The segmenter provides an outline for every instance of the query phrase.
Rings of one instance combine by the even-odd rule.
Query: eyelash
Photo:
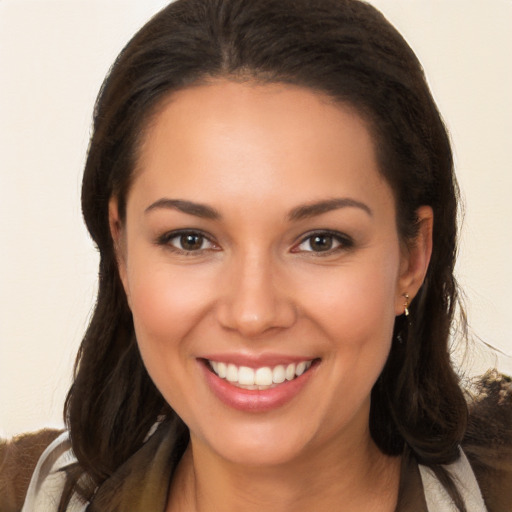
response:
[[[197,230],[179,230],[166,233],[156,239],[157,245],[164,246],[174,252],[187,255],[199,254],[205,251],[212,250],[218,250],[218,246],[213,242],[209,236],[202,232]],[[172,244],[172,241],[176,239],[179,243],[183,242],[183,237],[187,236],[197,237],[201,239],[201,246],[198,248],[193,250],[185,249]],[[209,243],[210,247],[204,248],[202,246],[205,243]]]
[[[301,238],[300,242],[293,247],[292,252],[296,253],[301,252],[314,254],[317,257],[329,256],[339,252],[351,249],[354,245],[354,241],[348,236],[339,232],[326,230],[321,230],[312,232]],[[321,238],[330,238],[333,244],[338,244],[334,247],[330,247],[324,250],[319,250],[315,251],[311,247],[312,240],[316,237]],[[311,250],[299,249],[302,245],[309,242]]]
[[[335,231],[323,230],[308,233],[308,235],[302,237],[298,244],[293,247],[291,253],[309,253],[313,254],[317,257],[328,256],[339,252],[348,250],[354,246],[354,242],[349,236]],[[207,234],[197,230],[179,230],[166,233],[158,237],[156,241],[157,245],[164,246],[177,253],[188,255],[200,254],[205,251],[218,250],[220,249],[211,239]],[[198,237],[202,244],[196,249],[191,250],[171,244],[172,240],[178,240],[181,245],[185,236]],[[329,247],[324,250],[314,250],[311,246],[312,241],[315,237],[331,239],[332,244],[338,244],[333,247]],[[299,249],[302,245],[308,243],[311,250]],[[210,246],[205,248],[201,247],[207,242]]]

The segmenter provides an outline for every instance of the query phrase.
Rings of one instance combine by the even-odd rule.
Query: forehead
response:
[[[360,194],[376,188],[388,188],[379,171],[372,137],[366,123],[352,107],[336,102],[326,95],[304,88],[280,84],[240,83],[220,80],[173,93],[153,117],[146,130],[139,155],[137,175],[132,187],[143,186],[152,197],[165,192],[175,196],[192,195],[195,200],[211,202],[217,195],[246,201],[248,192],[252,197],[278,198],[280,202],[306,201],[335,194]]]

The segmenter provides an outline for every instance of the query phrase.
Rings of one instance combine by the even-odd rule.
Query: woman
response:
[[[457,194],[449,139],[415,56],[399,34],[374,8],[356,0],[178,0],[156,15],[123,50],[100,91],[82,189],[83,216],[101,255],[98,303],[78,356],[75,377],[65,408],[69,432],[48,447],[34,474],[24,510],[85,510],[154,511],[255,510],[265,505],[273,510],[483,511],[504,509],[500,467],[491,469],[479,442],[478,405],[468,428],[467,404],[449,359],[448,338],[457,298],[453,269],[455,259]],[[497,396],[509,402],[506,385],[496,380],[488,383]]]

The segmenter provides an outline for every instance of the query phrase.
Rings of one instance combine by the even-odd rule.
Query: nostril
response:
[[[257,276],[243,276],[237,281],[229,281],[222,291],[222,296],[217,303],[217,318],[222,327],[226,329],[239,332],[244,337],[256,337],[272,329],[280,329],[289,327],[295,323],[296,316],[296,309],[292,297],[284,291],[286,287],[281,286],[277,287],[274,279],[266,273],[259,272]]]

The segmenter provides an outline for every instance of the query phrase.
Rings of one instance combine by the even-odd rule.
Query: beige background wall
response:
[[[62,404],[69,384],[73,359],[94,300],[97,257],[82,225],[79,206],[80,176],[88,139],[93,102],[102,79],[119,50],[139,26],[163,4],[164,0],[0,0],[0,435],[7,435],[48,425],[62,425]],[[510,161],[512,141],[512,0],[374,0],[410,43],[424,65],[434,93],[452,135],[459,178],[466,204],[466,210],[458,276],[466,292],[470,322],[474,333],[501,350],[512,354],[512,330],[508,322],[512,314],[512,176]]]

